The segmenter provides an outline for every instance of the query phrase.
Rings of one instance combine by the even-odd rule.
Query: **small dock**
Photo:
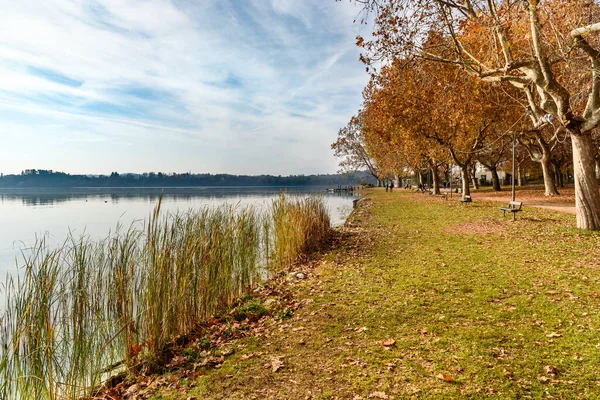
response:
[[[328,187],[327,192],[332,193],[351,193],[358,189],[359,188],[352,186],[350,186],[348,187],[329,188]]]

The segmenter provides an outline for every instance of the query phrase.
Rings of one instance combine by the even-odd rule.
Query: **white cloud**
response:
[[[191,2],[160,0],[56,0],[48,2],[23,0],[0,3],[3,22],[0,27],[0,137],[3,141],[0,172],[17,172],[30,167],[89,173],[103,173],[117,169],[124,171],[148,170],[280,174],[334,172],[335,164],[329,148],[337,132],[359,106],[361,90],[368,78],[358,61],[354,38],[361,26],[351,23],[358,10],[353,3],[283,0]],[[29,141],[14,140],[14,131],[29,136]]]

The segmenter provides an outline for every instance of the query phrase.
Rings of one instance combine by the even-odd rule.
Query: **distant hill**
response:
[[[265,175],[249,176],[251,175],[171,173],[170,174],[149,172],[140,174],[132,173],[121,174],[114,172],[109,175],[75,175],[49,170],[42,170],[28,169],[17,175],[0,175],[0,188],[53,187],[171,187],[198,186],[332,186],[330,187],[357,185],[363,182],[376,184],[375,179],[365,172],[360,172],[340,174],[302,175],[281,176]]]

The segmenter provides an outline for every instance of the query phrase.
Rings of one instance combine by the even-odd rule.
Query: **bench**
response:
[[[522,202],[512,201],[510,201],[507,207],[500,207],[501,210],[503,210],[503,216],[505,216],[507,211],[508,211],[513,213],[513,220],[517,219],[516,218],[516,213],[522,211]]]
[[[448,194],[446,193],[442,193],[438,195],[441,199],[447,200],[447,198]]]
[[[461,203],[468,203],[472,202],[472,199],[470,195],[467,195],[465,196],[461,199],[460,200]]]

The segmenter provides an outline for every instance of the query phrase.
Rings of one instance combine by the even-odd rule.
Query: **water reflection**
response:
[[[7,272],[15,271],[21,259],[20,250],[34,244],[36,237],[47,235],[49,242],[58,245],[70,231],[78,235],[87,234],[93,239],[103,238],[119,224],[128,226],[135,221],[147,219],[162,193],[163,198],[162,211],[173,213],[206,206],[216,206],[226,203],[235,204],[239,207],[254,206],[260,208],[267,206],[282,191],[296,195],[318,194],[323,196],[330,210],[330,214],[333,226],[341,224],[352,210],[353,195],[344,193],[327,193],[324,187],[293,188],[273,187],[235,187],[201,188],[188,188],[86,188],[64,189],[0,189],[0,282]]]
[[[243,197],[248,198],[261,198],[270,197],[283,191],[288,193],[305,194],[310,193],[321,194],[331,197],[348,198],[352,194],[342,193],[327,193],[325,188],[317,187],[300,188],[294,187],[255,187],[245,188],[233,187],[203,188],[192,187],[188,188],[102,188],[58,189],[0,189],[0,205],[20,201],[25,206],[39,206],[58,205],[72,201],[82,200],[101,200],[113,202],[125,201],[133,199],[145,199],[151,202],[156,202],[162,193],[164,199],[169,199],[175,201],[189,201],[193,199],[226,199]]]

